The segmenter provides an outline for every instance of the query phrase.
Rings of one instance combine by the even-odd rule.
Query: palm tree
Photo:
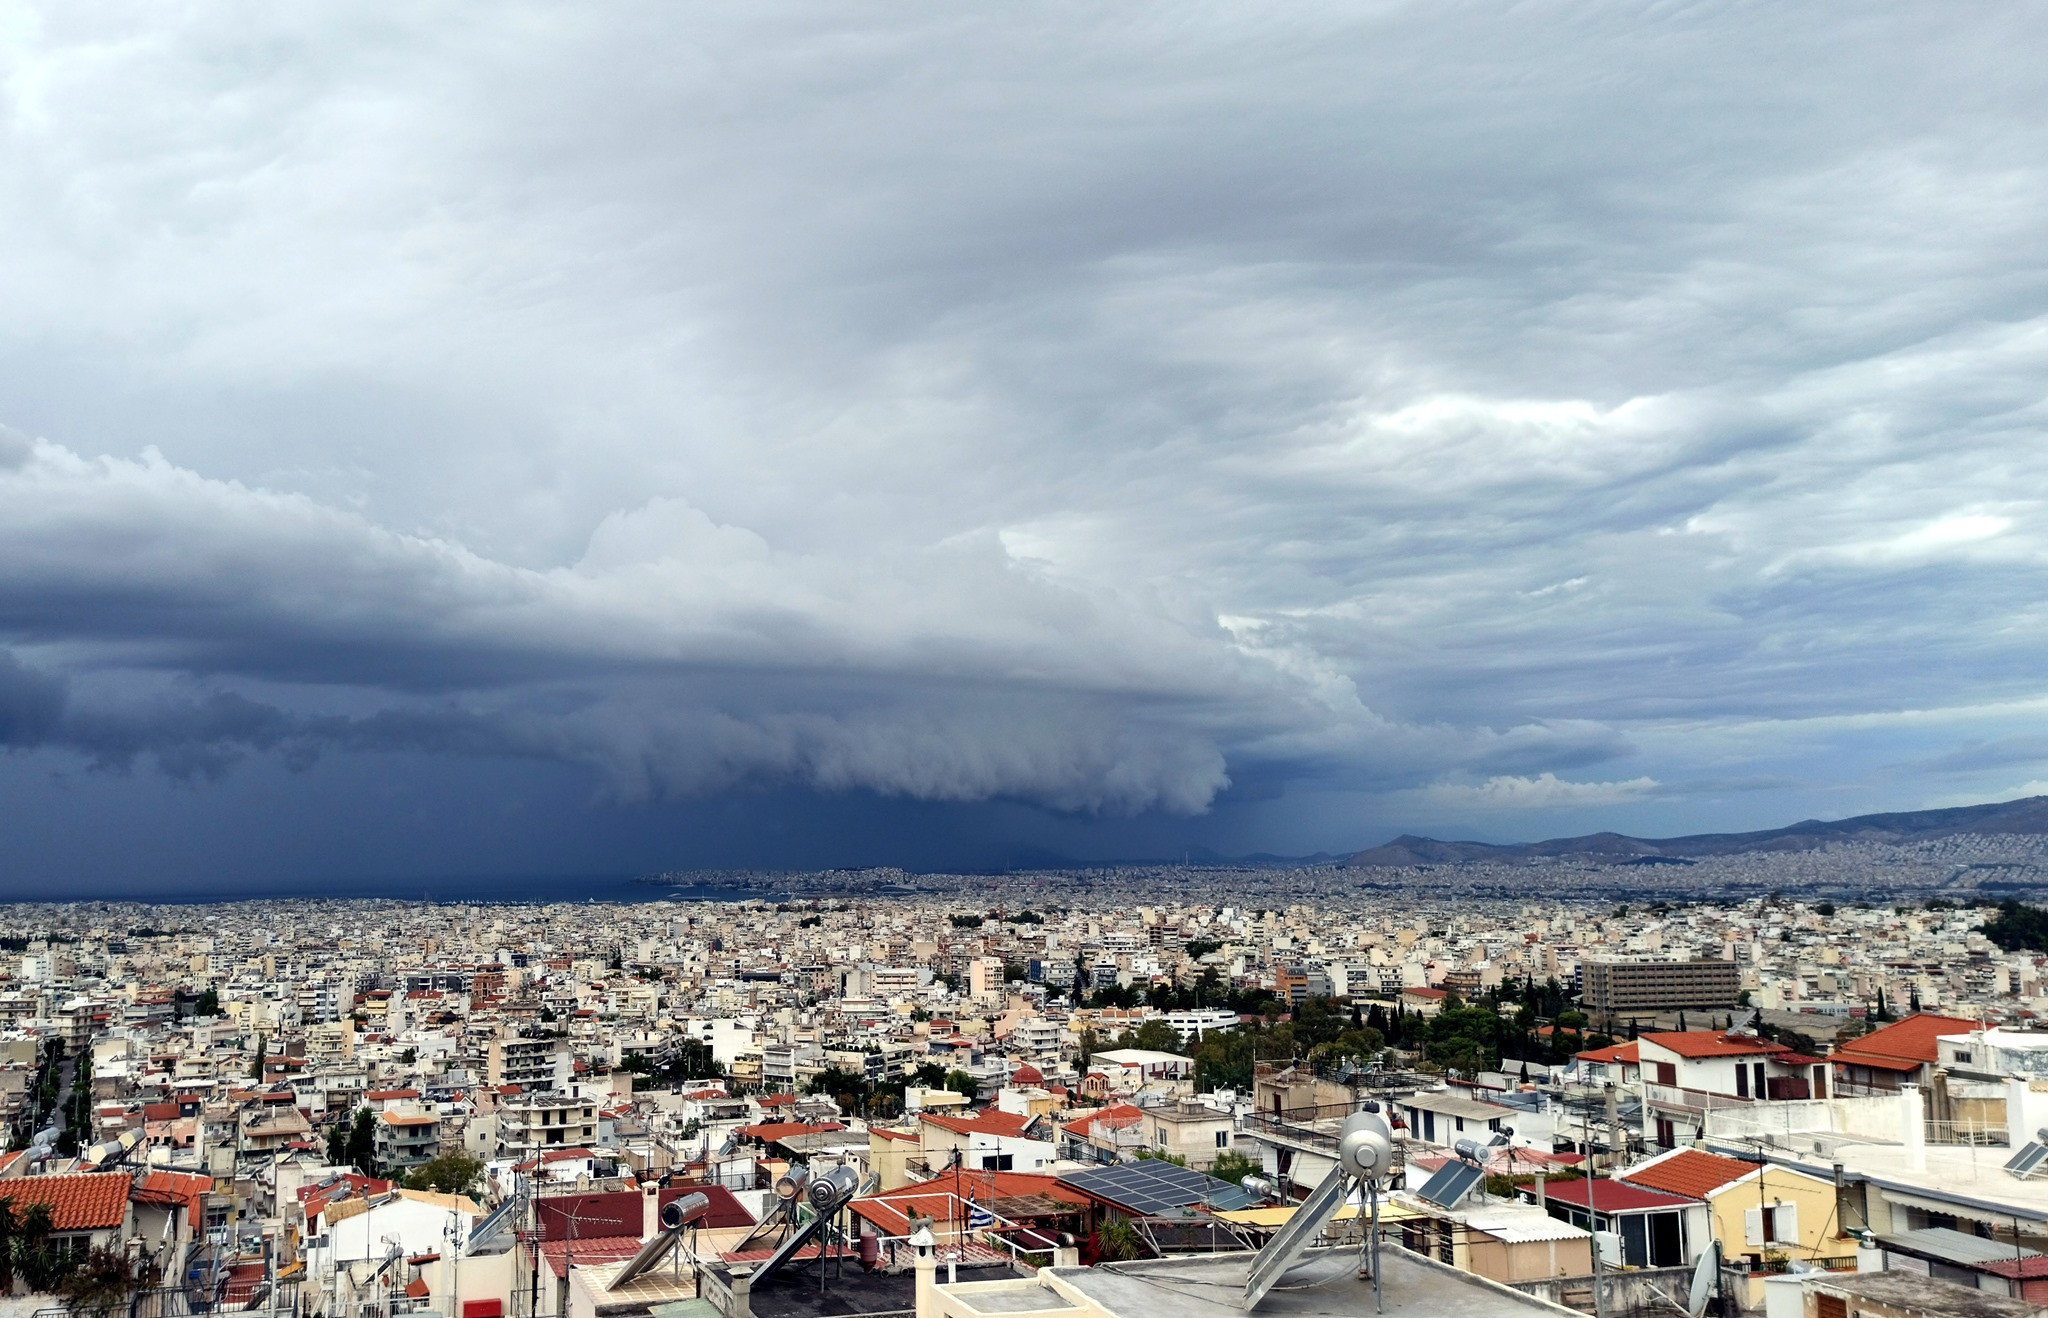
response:
[[[33,1203],[15,1216],[12,1257],[31,1292],[48,1292],[58,1279],[62,1269],[59,1259],[49,1247],[48,1237],[53,1228],[52,1210],[47,1203]]]

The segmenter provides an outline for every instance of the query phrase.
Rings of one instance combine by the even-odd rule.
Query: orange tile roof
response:
[[[829,1122],[813,1124],[798,1122],[773,1122],[739,1127],[737,1132],[744,1137],[758,1139],[765,1143],[802,1135],[842,1131],[847,1128],[841,1123]]]
[[[1749,1036],[1711,1031],[1650,1032],[1639,1037],[1638,1043],[1652,1043],[1684,1058],[1691,1059],[1743,1056],[1760,1056],[1791,1051],[1788,1046]]]
[[[1091,1128],[1099,1122],[1113,1129],[1124,1128],[1143,1120],[1144,1114],[1142,1109],[1132,1104],[1119,1104],[1104,1109],[1094,1114],[1064,1124],[1062,1128],[1071,1134],[1085,1138],[1091,1133]]]
[[[1981,1022],[1920,1012],[1901,1021],[1880,1027],[1839,1047],[1831,1060],[1859,1065],[1876,1065],[1885,1069],[1909,1069],[1901,1063],[1930,1064],[1938,1060],[1938,1036],[1945,1034],[1962,1034],[1981,1028]]]
[[[204,1210],[203,1195],[212,1189],[212,1178],[201,1174],[166,1171],[151,1171],[132,1187],[130,1198],[135,1203],[162,1206],[186,1206],[189,1224],[196,1231],[203,1227]]]
[[[962,1222],[967,1217],[969,1198],[985,1207],[998,1199],[1040,1194],[1072,1203],[1073,1193],[1056,1193],[1056,1177],[1044,1174],[955,1169],[930,1180],[852,1201],[852,1212],[895,1236],[909,1231],[908,1213],[914,1211],[942,1222]]]
[[[1640,1064],[1638,1045],[1634,1040],[1626,1043],[1611,1045],[1604,1048],[1585,1051],[1574,1055],[1579,1060],[1600,1063]]]
[[[52,1229],[62,1232],[119,1228],[125,1220],[131,1181],[127,1174],[110,1172],[35,1176],[9,1179],[0,1190],[0,1198],[12,1199],[18,1213],[35,1204],[48,1204],[52,1213]]]
[[[954,1133],[970,1135],[983,1134],[1007,1137],[1022,1137],[1034,1118],[992,1109],[986,1109],[969,1117],[948,1116],[929,1113],[922,1114],[923,1121]]]
[[[1620,1173],[1618,1178],[1632,1184],[1689,1198],[1704,1200],[1708,1193],[1758,1170],[1755,1164],[1691,1149],[1682,1149],[1642,1166]]]

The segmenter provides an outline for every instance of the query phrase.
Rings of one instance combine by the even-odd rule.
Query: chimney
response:
[[[1921,1089],[1916,1085],[1901,1086],[1900,1095],[1902,1139],[1909,1170],[1924,1171],[1926,1166],[1925,1104]]]
[[[1540,1210],[1546,1209],[1547,1199],[1545,1172],[1539,1169],[1535,1174],[1531,1185],[1534,1205]]]

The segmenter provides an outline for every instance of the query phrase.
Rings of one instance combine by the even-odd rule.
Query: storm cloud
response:
[[[489,764],[568,766],[595,857],[619,812],[752,792],[802,831],[806,798],[1019,804],[1048,838],[1115,856],[1166,837],[1233,850],[1341,849],[1412,827],[1502,836],[1554,828],[1717,829],[1995,794],[2044,778],[2048,461],[2048,92],[2034,63],[2048,20],[2027,11],[1358,4],[1267,13],[1054,5],[993,10],[501,6],[490,20],[414,8],[192,5],[122,11],[33,4],[0,15],[0,715],[17,811],[87,770],[209,791],[345,792],[393,757],[422,758],[486,794]]]

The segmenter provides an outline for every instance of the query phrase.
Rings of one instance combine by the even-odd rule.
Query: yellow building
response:
[[[1688,1148],[1668,1152],[1619,1174],[1620,1181],[1706,1204],[1711,1238],[1719,1242],[1724,1259],[1738,1265],[1746,1261],[1751,1272],[1749,1305],[1762,1304],[1762,1278],[1798,1261],[1847,1270],[1854,1268],[1854,1243],[1842,1233],[1834,1186],[1827,1180],[1776,1165],[1754,1163]],[[1705,1245],[1688,1245],[1688,1258]]]
[[[1796,1261],[1849,1270],[1855,1269],[1855,1243],[1842,1234],[1834,1186],[1826,1180],[1774,1165],[1767,1165],[1707,1193],[1715,1237],[1720,1241],[1724,1258],[1733,1261],[1747,1259],[1751,1268],[1749,1306],[1762,1304],[1762,1277]]]

